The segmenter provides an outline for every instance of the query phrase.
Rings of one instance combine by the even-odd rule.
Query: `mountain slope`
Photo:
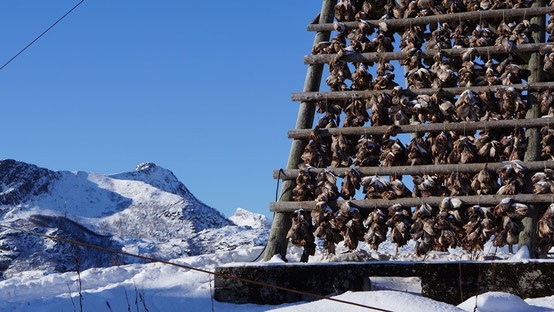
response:
[[[239,246],[263,244],[267,235],[267,227],[260,226],[259,222],[253,227],[237,226],[216,210],[199,201],[170,171],[151,163],[140,164],[134,171],[111,175],[96,174],[79,171],[53,171],[13,160],[0,160],[0,222],[13,224],[44,233],[54,233],[79,240],[91,240],[103,246],[166,259],[187,255],[196,255],[207,251],[226,250]],[[30,238],[23,234],[0,230],[0,274],[3,270],[5,276],[20,271],[31,269],[41,261],[41,269],[63,270],[72,269],[75,251],[42,238]],[[98,260],[81,263],[84,267],[103,266],[111,265],[114,261],[86,251],[79,251]],[[31,246],[41,246],[50,253],[51,259],[31,251]],[[261,220],[262,216],[240,211],[242,215],[254,220]],[[221,234],[228,243],[219,243]],[[62,259],[58,264],[54,259]],[[125,262],[129,259],[117,259]]]

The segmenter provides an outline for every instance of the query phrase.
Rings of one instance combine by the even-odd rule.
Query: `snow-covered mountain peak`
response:
[[[254,213],[242,208],[237,208],[235,214],[229,218],[232,222],[239,226],[248,226],[252,228],[268,228],[272,225],[265,215]]]
[[[150,185],[162,191],[178,195],[186,198],[191,197],[193,198],[192,194],[187,189],[170,170],[166,169],[151,162],[148,162],[137,165],[134,171],[111,175],[108,177],[115,179],[140,181]]]

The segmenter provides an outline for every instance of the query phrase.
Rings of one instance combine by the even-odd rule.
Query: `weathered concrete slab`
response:
[[[297,290],[306,291],[322,295],[338,294],[347,291],[355,291],[370,290],[370,276],[421,277],[422,295],[436,300],[456,304],[478,293],[489,291],[505,291],[524,298],[554,295],[554,262],[534,261],[530,260],[525,262],[492,261],[474,262],[469,261],[453,262],[382,262],[315,264],[284,264],[254,265],[235,267],[220,267],[215,269],[217,273],[237,276]],[[312,299],[288,292],[220,278],[215,278],[215,297],[218,301],[238,303],[277,304]]]

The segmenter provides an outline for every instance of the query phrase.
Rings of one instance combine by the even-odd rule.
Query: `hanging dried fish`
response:
[[[387,215],[385,210],[376,208],[370,212],[368,218],[363,222],[364,226],[368,229],[364,236],[364,240],[369,244],[372,249],[377,250],[379,245],[386,240],[387,236],[388,228],[386,224],[387,220]]]
[[[303,251],[300,262],[307,262],[310,255],[314,255],[316,246],[312,228],[311,219],[309,213],[302,210],[296,210],[292,215],[292,225],[290,229],[287,234],[287,240],[290,240],[295,246],[303,247]]]
[[[332,155],[330,138],[321,137],[321,130],[317,127],[313,129],[310,135],[310,141],[306,147],[301,157],[307,165],[318,168],[325,168],[331,164],[331,157]]]
[[[447,175],[447,179],[445,181],[445,185],[448,190],[450,196],[461,196],[470,195],[472,192],[470,175],[466,173],[453,172]]]
[[[363,187],[363,192],[366,194],[365,199],[373,199],[382,198],[389,199],[395,195],[392,191],[391,185],[389,181],[387,181],[384,177],[378,176],[367,176],[362,178],[361,183]]]
[[[430,164],[432,162],[431,155],[428,151],[428,149],[422,137],[414,137],[410,142],[406,148],[407,154],[408,163],[413,166],[418,165]]]
[[[435,237],[437,237],[437,233],[434,229],[436,221],[437,210],[427,204],[423,204],[416,208],[412,217],[413,221],[411,228],[412,239],[416,240],[415,253],[416,256],[420,256],[425,254],[429,251],[433,249],[434,245]]]
[[[402,207],[400,204],[396,204],[388,208],[388,219],[386,225],[391,228],[391,237],[390,235],[391,242],[396,244],[396,253],[398,252],[398,248],[407,244],[411,237],[410,231],[412,218],[411,208]]]
[[[477,151],[475,146],[473,142],[473,136],[461,136],[460,138],[453,142],[452,152],[448,155],[448,164],[456,164],[460,163],[462,164],[474,162],[476,159]]]
[[[327,254],[335,254],[335,249],[336,245],[343,239],[338,230],[332,227],[331,221],[334,216],[334,212],[328,204],[329,198],[324,192],[318,196],[316,205],[310,214],[315,224],[316,230],[315,228],[314,235],[318,238],[324,240],[324,248]]]
[[[381,148],[379,144],[375,138],[369,135],[364,135],[358,142],[356,149],[355,160],[354,158],[353,165],[363,167],[372,166],[377,166],[379,163],[379,157],[381,152]]]
[[[519,203],[515,203],[511,198],[505,198],[495,208],[493,213],[496,219],[497,226],[496,227],[495,238],[492,244],[497,247],[501,247],[507,244],[511,251],[512,246],[518,243],[519,239],[519,234],[523,227],[521,221],[526,215],[527,217],[528,206]]]
[[[340,233],[344,238],[344,246],[350,250],[355,250],[357,247],[359,241],[363,240],[365,229],[363,225],[363,220],[359,210],[350,206],[350,202],[348,200],[342,204],[340,208],[335,215],[332,221],[332,226],[336,229],[340,231]]]
[[[360,187],[361,178],[359,173],[356,169],[352,168],[349,168],[346,172],[342,185],[341,190],[341,196],[345,199],[347,200],[351,198],[354,198],[356,192]]]
[[[484,245],[496,231],[496,225],[494,216],[491,209],[477,205],[467,208],[467,218],[468,220],[463,227],[465,234],[462,242],[462,246],[464,250],[476,251],[483,250]]]
[[[480,195],[487,195],[496,194],[499,187],[498,182],[497,183],[498,177],[494,172],[490,172],[487,168],[487,164],[485,164],[485,167],[475,175],[471,183],[471,187],[475,194]]]
[[[315,186],[315,182],[309,170],[299,170],[298,175],[296,179],[296,187],[292,190],[293,194],[293,199],[296,201],[304,201],[313,200],[314,196]]]
[[[526,169],[519,161],[513,161],[498,170],[497,173],[499,174],[502,186],[498,189],[497,194],[500,195],[514,195],[520,193],[523,189],[525,184],[524,180],[524,176]]]
[[[421,176],[415,175],[413,178],[414,189],[413,194],[414,197],[424,197],[437,196],[441,196],[445,194],[445,189],[441,185],[439,178],[435,175],[425,175]]]
[[[340,194],[337,187],[337,179],[336,175],[329,170],[323,170],[316,175],[315,182],[315,186],[314,197],[319,198],[321,194],[325,194],[326,201],[332,201],[337,199]]]
[[[342,167],[349,167],[352,162],[351,156],[353,148],[352,142],[341,133],[340,134],[332,136],[332,140],[331,147],[332,156],[331,167],[335,168]]]
[[[539,240],[537,248],[537,252],[540,254],[547,254],[551,249],[554,245],[554,204],[551,204],[538,222],[538,232]]]
[[[433,160],[433,164],[446,164],[448,161],[448,156],[452,151],[453,145],[453,141],[451,136],[446,132],[443,131],[435,135],[431,134],[428,135],[426,139],[428,143],[431,147],[431,153]]]
[[[455,248],[462,245],[463,232],[462,228],[464,224],[460,209],[461,205],[461,201],[458,199],[454,199],[447,197],[444,198],[439,207],[439,211],[434,229],[438,232],[434,242],[434,246],[435,250],[443,252],[448,251],[448,248]]]
[[[550,129],[548,126],[544,126],[546,127],[541,128],[541,137],[542,135],[541,142],[541,158],[545,160],[554,160],[554,129]]]
[[[531,177],[531,181],[533,184],[533,194],[539,194],[554,193],[554,171],[551,169],[545,169],[544,172],[537,172]]]

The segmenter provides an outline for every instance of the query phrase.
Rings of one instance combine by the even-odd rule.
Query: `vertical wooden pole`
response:
[[[263,261],[267,261],[271,259],[273,255],[280,254],[282,259],[286,259],[287,242],[286,235],[291,225],[290,213],[276,213],[272,225],[266,249],[264,253]],[[315,112],[315,107],[314,103],[306,102],[301,102],[299,110],[296,125],[296,129],[307,129],[312,128]],[[305,92],[312,92],[319,91],[324,65],[309,65],[303,90]],[[293,140],[286,169],[297,169],[301,161],[301,156],[305,147],[308,144],[306,140]],[[334,8],[336,4],[337,0],[324,0],[319,18],[319,23],[332,23],[334,19]],[[283,182],[281,193],[279,201],[292,201],[292,190],[295,186],[295,180],[288,180]],[[330,32],[317,32],[314,40],[314,44],[330,40]]]
[[[526,246],[529,250],[531,257],[535,259],[536,253],[536,236],[538,217],[537,205],[530,205],[527,217],[522,220],[524,228],[519,237],[519,246]],[[526,136],[528,140],[528,146],[524,157],[524,161],[529,161],[540,160],[540,129],[536,128],[530,128],[526,130]],[[532,53],[529,60],[528,67],[530,71],[530,75],[528,79],[529,83],[542,81],[543,72],[543,57],[538,53]],[[531,18],[531,24],[536,24],[538,31],[534,32],[532,36],[535,42],[545,42],[545,32],[546,18],[544,15]],[[540,117],[540,113],[537,92],[528,93],[528,101],[530,108],[525,118],[535,118]],[[539,0],[533,2],[533,7],[541,7],[545,5],[545,0]],[[530,182],[530,174],[526,176],[527,186],[527,191],[532,191],[532,185]]]

